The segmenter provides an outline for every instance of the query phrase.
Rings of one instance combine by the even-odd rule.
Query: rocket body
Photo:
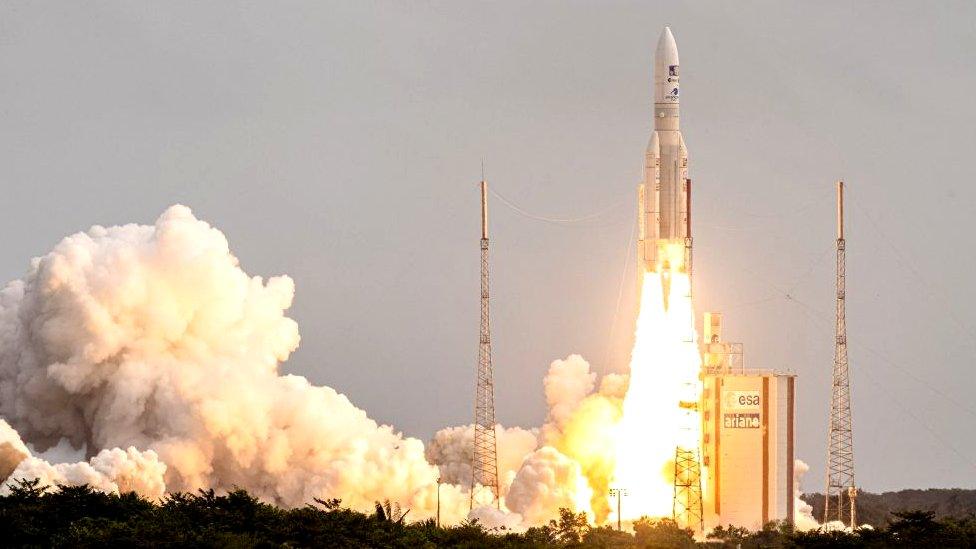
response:
[[[638,242],[638,263],[644,271],[659,271],[663,268],[677,268],[690,271],[690,183],[688,179],[688,154],[679,128],[679,63],[676,45],[670,29],[666,26],[657,44],[654,73],[654,128],[645,153],[643,180],[639,187],[638,200],[639,229]]]

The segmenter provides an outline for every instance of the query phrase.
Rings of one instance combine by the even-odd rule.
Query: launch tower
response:
[[[477,373],[475,404],[474,437],[474,448],[470,497],[470,506],[474,508],[476,487],[480,485],[491,490],[496,506],[500,508],[498,481],[497,458],[493,385],[493,372],[491,356],[489,300],[489,250],[487,196],[487,181],[483,179],[480,184],[481,198],[481,278],[479,355]]]
[[[854,484],[854,463],[849,375],[846,330],[846,256],[844,232],[843,182],[839,181],[837,185],[837,234],[836,301],[836,333],[828,433],[827,477],[826,481],[824,522],[837,520],[856,528],[855,504],[857,491]],[[845,510],[845,494],[849,505],[849,511]]]

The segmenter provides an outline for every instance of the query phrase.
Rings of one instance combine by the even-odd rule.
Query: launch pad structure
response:
[[[703,322],[702,409],[702,462],[705,472],[705,522],[710,528],[719,525],[732,525],[758,530],[771,521],[792,522],[794,516],[795,422],[796,378],[795,374],[763,369],[748,369],[744,366],[742,344],[724,341],[722,337],[722,315],[706,311]]]
[[[677,445],[675,455],[675,466],[672,511],[673,518],[678,525],[699,532],[704,532],[704,507],[702,493],[700,451],[696,448],[685,448]]]
[[[827,471],[825,494],[824,522],[839,521],[856,529],[856,504],[857,490],[854,483],[854,459],[852,429],[851,402],[846,329],[846,242],[844,232],[844,183],[840,180],[837,184],[837,243],[835,349],[832,376],[830,410],[828,429]],[[844,505],[846,495],[848,505]]]
[[[480,486],[491,489],[496,508],[500,508],[498,477],[496,428],[494,402],[494,390],[490,330],[489,257],[487,182],[483,177],[480,183],[481,199],[481,270],[480,325],[478,363],[476,377],[474,432],[474,446],[470,495],[470,508],[474,509],[476,487]]]

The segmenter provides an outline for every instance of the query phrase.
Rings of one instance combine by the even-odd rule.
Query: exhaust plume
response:
[[[53,482],[87,480],[103,490],[136,490],[150,495],[203,488],[229,490],[238,485],[277,505],[296,506],[318,498],[337,497],[354,509],[369,510],[375,501],[388,498],[412,509],[412,517],[431,516],[436,508],[437,469],[425,460],[423,443],[375,422],[332,388],[312,386],[304,377],[278,374],[278,366],[298,347],[299,335],[296,323],[285,315],[293,300],[294,284],[286,275],[264,279],[247,275],[230,252],[225,236],[180,205],[166,210],[153,225],[98,226],[63,239],[51,252],[32,261],[25,278],[11,282],[0,293],[0,413],[26,442],[43,452],[67,438],[75,448],[87,447],[90,459],[87,463],[52,466],[34,458],[21,459],[12,474],[34,475]],[[4,472],[25,448],[5,432],[0,451]],[[447,485],[440,491],[444,510],[463,509],[461,487]],[[136,482],[139,470],[163,476],[159,483]],[[459,521],[463,516],[444,516],[445,521]]]
[[[39,478],[46,484],[88,484],[108,492],[134,491],[154,499],[175,491],[246,489],[267,502],[296,507],[320,498],[340,498],[351,508],[370,512],[374,502],[389,499],[410,510],[412,519],[432,517],[436,512],[439,479],[443,523],[456,523],[468,516],[472,426],[441,429],[428,446],[374,421],[333,388],[312,385],[301,376],[279,374],[278,368],[300,344],[297,324],[286,315],[295,290],[289,277],[254,278],[243,271],[221,232],[195,217],[187,207],[173,205],[152,225],[97,226],[64,239],[50,252],[32,261],[26,275],[0,290],[0,416],[10,423],[0,422],[0,479]],[[469,516],[508,529],[545,523],[566,506],[601,523],[611,515],[606,492],[618,467],[616,434],[631,378],[613,373],[598,379],[582,356],[574,355],[552,362],[543,384],[549,411],[541,429],[498,428],[501,511],[477,509]],[[48,463],[75,450],[83,449],[85,458],[74,463]]]
[[[630,496],[622,518],[632,520],[644,515],[659,517],[671,515],[673,506],[674,457],[677,447],[690,449],[699,447],[701,425],[697,407],[702,389],[700,377],[701,358],[697,346],[691,297],[690,278],[673,259],[669,269],[658,272],[644,272],[640,309],[631,361],[630,387],[624,401],[622,418],[615,431],[617,460],[613,476],[615,487],[629,489]],[[680,257],[684,250],[676,247],[666,250],[673,256]]]

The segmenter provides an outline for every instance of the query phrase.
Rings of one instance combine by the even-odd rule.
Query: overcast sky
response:
[[[849,181],[848,312],[858,483],[870,490],[939,486],[976,487],[976,364],[976,256],[971,238],[976,212],[976,4],[968,2],[667,3],[639,2],[315,2],[184,2],[2,2],[0,8],[0,278],[15,279],[62,237],[95,224],[150,223],[170,204],[183,203],[226,233],[246,272],[256,275],[290,274],[298,286],[292,314],[301,326],[302,346],[283,368],[344,392],[373,417],[426,440],[439,427],[471,421],[478,332],[479,234],[477,182],[483,158],[493,188],[534,217],[575,218],[601,214],[574,225],[539,222],[492,201],[493,336],[498,418],[506,425],[538,426],[545,412],[541,380],[551,360],[580,352],[599,371],[626,371],[634,322],[633,198],[651,125],[653,48],[664,24],[673,27],[682,64],[682,126],[694,179],[696,309],[724,311],[727,339],[744,342],[747,366],[791,370],[799,374],[798,456],[813,466],[804,486],[822,490],[833,321],[834,180]]]

